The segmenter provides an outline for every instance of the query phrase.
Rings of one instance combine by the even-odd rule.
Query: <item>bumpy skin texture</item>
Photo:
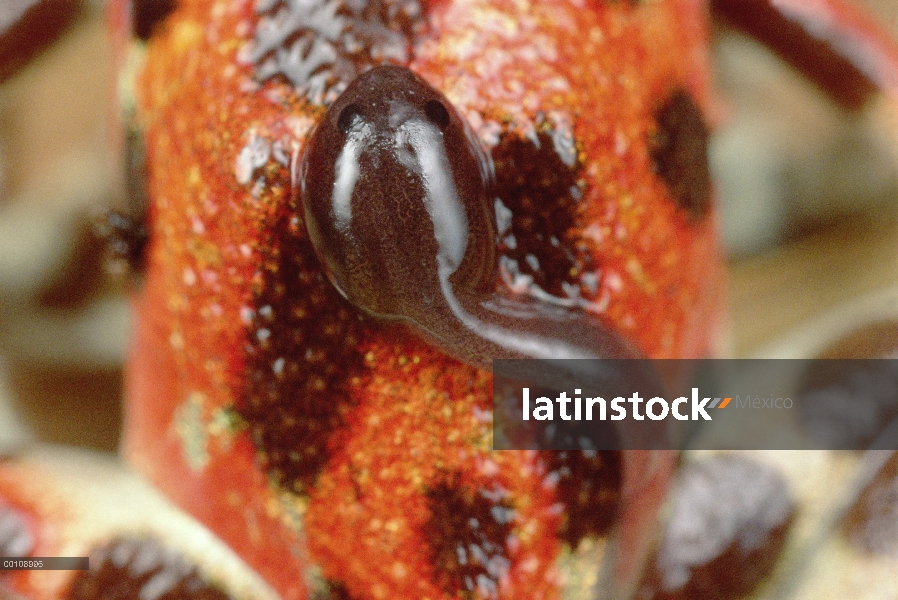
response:
[[[144,283],[134,301],[136,317],[127,374],[126,455],[156,486],[213,529],[287,599],[303,598],[324,579],[352,598],[559,598],[564,581],[557,562],[565,547],[559,536],[573,499],[563,497],[544,456],[534,452],[490,452],[490,375],[447,356],[401,328],[362,318],[328,282],[307,238],[291,175],[328,98],[298,91],[282,77],[257,82],[252,50],[253,31],[259,19],[251,1],[183,0],[151,38],[138,90],[139,117],[145,129],[151,230]],[[697,1],[603,2],[445,0],[426,4],[406,65],[447,97],[473,128],[519,195],[518,242],[553,248],[538,228],[560,222],[551,212],[552,194],[525,193],[555,176],[519,159],[553,141],[572,182],[563,245],[560,276],[543,282],[548,290],[569,282],[580,290],[565,302],[601,321],[650,357],[696,357],[708,354],[717,330],[723,280],[713,208],[700,214],[680,206],[656,171],[652,156],[657,113],[676,91],[685,90],[697,107],[709,106],[704,5]],[[622,596],[634,587],[674,459],[670,454],[633,452],[624,459],[616,586]],[[474,544],[484,553],[475,566],[452,563],[453,551]],[[481,527],[450,519],[464,512],[494,516]]]

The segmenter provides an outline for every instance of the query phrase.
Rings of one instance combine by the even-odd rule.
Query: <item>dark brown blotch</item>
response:
[[[709,131],[701,111],[689,93],[682,89],[677,89],[657,111],[655,116],[657,128],[650,141],[650,149],[655,171],[665,183],[673,200],[695,221],[708,213],[711,205],[711,180],[708,155]]]
[[[419,0],[330,0],[323,2],[288,2],[284,0],[258,0],[255,7],[260,15],[249,57],[256,68],[256,78],[261,81],[276,77],[284,78],[313,104],[329,104],[360,74],[384,62],[406,64],[411,58],[412,46],[424,29],[423,5]]]
[[[132,26],[134,35],[141,40],[147,41],[155,31],[160,23],[174,10],[177,4],[176,0],[132,0]]]
[[[547,467],[552,475],[558,478],[556,488],[558,497],[566,506],[559,534],[562,540],[575,548],[585,538],[605,535],[614,523],[618,513],[622,475],[621,453],[617,451],[594,452],[580,451],[546,452]]]
[[[477,489],[459,484],[455,477],[429,489],[426,494],[430,517],[424,526],[423,537],[429,544],[436,583],[451,597],[488,600],[498,598],[499,581],[508,573],[511,564],[507,544],[515,516],[515,511],[505,492],[499,488],[491,489]]]
[[[65,600],[157,600],[230,600],[231,596],[225,593],[204,579],[186,559],[174,551],[149,538],[119,538],[96,548],[90,553],[90,569],[76,574]]]
[[[276,257],[262,268],[263,280],[254,296],[254,306],[242,314],[248,335],[245,342],[246,364],[246,385],[238,412],[249,427],[250,435],[270,476],[286,489],[305,494],[328,461],[332,437],[342,429],[346,415],[354,405],[350,381],[364,377],[363,357],[358,348],[362,333],[359,313],[326,281],[309,241],[284,222],[272,231],[270,256]]]
[[[495,194],[503,205],[499,210],[500,246],[500,268],[504,277],[515,285],[532,280],[530,284],[557,298],[566,299],[577,296],[591,286],[583,284],[582,277],[596,271],[588,253],[578,251],[579,241],[576,228],[585,190],[581,157],[571,124],[559,119],[550,120],[538,114],[534,130],[527,137],[511,131],[502,135],[498,143],[491,151],[496,177]]]
[[[687,465],[680,471],[671,492],[669,517],[664,529],[660,545],[637,597],[641,600],[696,600],[737,599],[749,595],[772,570],[784,545],[794,517],[795,507],[782,474],[775,467],[730,454]]]

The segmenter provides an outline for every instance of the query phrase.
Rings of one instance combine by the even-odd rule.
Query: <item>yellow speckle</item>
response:
[[[404,563],[398,561],[394,563],[392,570],[395,577],[399,578],[403,578],[408,574],[408,570]]]
[[[203,26],[199,22],[185,20],[176,23],[173,31],[172,38],[174,47],[178,53],[190,52],[201,40],[203,33]]]
[[[171,333],[169,338],[169,342],[173,350],[178,351],[183,350],[184,346],[184,340],[183,336],[181,332],[176,330]]]
[[[216,245],[211,243],[207,240],[202,238],[192,238],[189,243],[189,250],[197,260],[199,268],[205,268],[221,264],[221,256],[220,249]]]
[[[636,284],[641,288],[648,293],[654,293],[657,287],[653,282],[648,279],[640,263],[636,260],[631,258],[626,264],[626,268],[628,273]]]
[[[187,183],[191,186],[198,186],[201,182],[200,169],[198,165],[192,165],[188,171],[187,176]]]
[[[273,519],[278,517],[280,513],[280,507],[277,499],[271,497],[267,497],[265,504],[265,510],[268,517]]]
[[[215,411],[211,418],[208,429],[211,435],[221,435],[230,437],[246,428],[247,424],[235,410],[231,407],[225,407]]]
[[[175,430],[181,442],[184,455],[188,465],[192,470],[197,471],[205,467],[209,460],[207,446],[208,438],[203,421],[204,395],[198,392],[191,392],[187,400],[176,409],[174,417]]]

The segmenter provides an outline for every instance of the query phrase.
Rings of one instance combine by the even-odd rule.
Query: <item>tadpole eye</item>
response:
[[[350,132],[357,120],[361,119],[361,108],[358,104],[352,103],[344,107],[339,114],[337,121],[337,126],[344,134]]]
[[[426,115],[430,121],[442,129],[448,125],[450,121],[450,116],[448,110],[440,100],[432,99],[427,102],[424,107]]]

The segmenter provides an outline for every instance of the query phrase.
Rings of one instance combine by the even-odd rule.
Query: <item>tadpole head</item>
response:
[[[483,290],[493,281],[495,270],[495,215],[488,197],[488,161],[460,114],[442,94],[407,68],[385,65],[371,70],[355,79],[325,113],[309,141],[301,164],[299,184],[306,226],[313,246],[331,282],[356,306],[374,315],[414,319],[442,300],[441,279],[452,275],[452,286]]]

